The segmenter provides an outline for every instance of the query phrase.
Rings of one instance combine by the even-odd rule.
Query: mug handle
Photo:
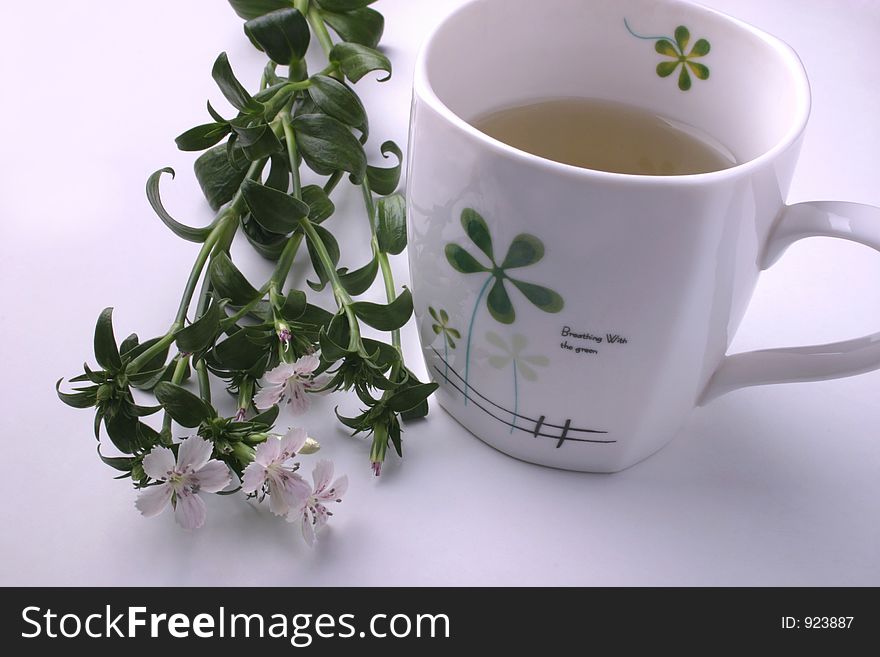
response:
[[[824,380],[852,376],[880,368],[880,332],[865,337],[822,345],[761,350],[725,356],[709,381],[698,402],[699,407],[732,390],[751,386],[780,383]],[[765,270],[774,264],[789,246],[802,239],[815,236],[833,237],[860,243],[880,251],[880,208],[849,202],[821,201],[795,204],[785,208],[771,233],[761,263],[761,269]]]

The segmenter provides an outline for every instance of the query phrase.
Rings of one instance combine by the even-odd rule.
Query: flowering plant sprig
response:
[[[389,444],[402,456],[400,420],[425,416],[435,384],[421,383],[405,365],[399,332],[414,312],[410,292],[396,288],[388,259],[406,248],[405,201],[396,191],[400,180],[402,153],[393,141],[381,144],[381,156],[397,158],[395,167],[368,166],[365,148],[369,137],[368,114],[352,86],[372,71],[390,78],[391,62],[377,48],[385,19],[369,6],[376,0],[229,0],[253,45],[269,57],[258,90],[252,94],[238,81],[224,52],[216,60],[211,74],[235,113],[228,119],[208,103],[211,121],[188,130],[175,139],[181,151],[204,151],[195,162],[195,173],[206,200],[217,213],[211,225],[198,229],[177,221],[162,204],[158,184],[168,168],[157,171],[147,182],[147,198],[160,219],[178,237],[201,245],[168,332],[142,343],[135,333],[117,344],[110,307],[99,315],[94,340],[95,367],[70,380],[84,385],[57,395],[71,407],[96,409],[94,428],[99,441],[104,433],[122,456],[99,455],[105,463],[132,480],[140,491],[137,506],[146,515],[155,515],[171,504],[181,525],[195,529],[205,520],[202,492],[228,492],[234,474],[247,494],[262,500],[268,496],[272,512],[300,521],[309,544],[330,515],[326,504],[340,500],[348,481],[343,477],[331,483],[333,464],[320,460],[310,487],[289,463],[293,457],[316,449],[304,430],[291,430],[282,439],[273,433],[281,402],[302,413],[311,393],[353,389],[368,409],[356,419],[341,418],[354,432],[372,434],[371,467],[378,476]],[[342,251],[327,222],[336,210],[330,196],[345,176],[361,190],[371,237],[371,260],[356,269],[341,268]],[[233,262],[229,246],[240,231],[259,254],[275,263],[273,275],[256,288]],[[308,287],[317,292],[329,286],[336,303],[331,311],[311,303],[306,290],[290,285],[289,272],[304,243],[315,275]],[[211,400],[211,377],[222,379],[237,401],[235,414],[225,418]],[[314,36],[328,60],[323,70],[310,74],[304,57]],[[372,287],[380,273],[387,300],[385,305],[355,300]],[[390,344],[364,337],[363,324],[391,334]],[[302,185],[303,165],[325,180],[322,185]],[[173,438],[174,423],[194,432],[180,442]],[[157,403],[145,406],[135,400],[135,394],[152,393]],[[161,428],[154,428],[143,418],[162,412]],[[183,387],[194,371],[198,395]]]

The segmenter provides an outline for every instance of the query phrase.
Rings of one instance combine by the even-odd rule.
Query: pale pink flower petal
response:
[[[265,482],[266,476],[266,468],[258,462],[254,461],[247,466],[243,472],[242,489],[246,493],[254,493],[258,491]]]
[[[299,452],[305,444],[308,437],[305,429],[301,428],[290,428],[283,438],[279,441],[280,445],[280,452],[283,454],[288,454],[290,458]]]
[[[290,506],[281,488],[274,482],[270,480],[268,485],[269,489],[269,506],[270,510],[274,515],[281,516],[286,516],[290,510]]]
[[[173,490],[171,485],[166,483],[156,486],[152,486],[142,489],[139,493],[135,503],[136,508],[146,517],[152,517],[161,513],[166,507],[169,504]],[[146,456],[144,460],[146,463]]]
[[[177,469],[182,472],[186,471],[189,467],[193,471],[197,471],[204,467],[209,460],[213,451],[213,444],[198,436],[193,436],[185,440],[180,444],[177,462]]]
[[[317,505],[314,510],[314,529],[316,533],[327,524],[329,517],[329,513],[324,505]]]
[[[306,543],[309,547],[313,547],[316,539],[315,530],[308,512],[303,510],[301,523],[302,533]]]
[[[287,385],[288,399],[287,400],[293,415],[301,415],[308,411],[310,407],[310,400],[307,395],[303,383],[291,379]]]
[[[229,485],[231,478],[228,466],[224,463],[218,460],[211,460],[202,468],[196,473],[195,477],[199,490],[204,492],[213,493],[223,490]]]
[[[348,486],[348,478],[346,474],[336,479],[330,487],[320,493],[316,492],[315,496],[317,500],[325,502],[331,502],[339,500],[346,493]]]
[[[300,376],[309,375],[313,373],[320,365],[320,357],[316,354],[307,354],[298,359],[293,365],[293,373]]]
[[[283,384],[288,379],[297,373],[296,364],[286,363],[282,363],[266,373],[264,378],[268,383],[275,384]]]
[[[262,466],[267,467],[277,461],[281,453],[281,441],[273,436],[269,436],[264,442],[256,446],[254,461]]]
[[[263,386],[254,397],[253,401],[255,406],[260,410],[266,410],[279,403],[282,397],[284,389],[284,383]]]
[[[167,478],[175,466],[175,458],[173,452],[168,447],[156,446],[143,458],[143,467],[145,472],[151,479],[163,481]]]
[[[197,529],[203,526],[206,518],[206,507],[204,502],[199,495],[186,491],[179,491],[176,496],[175,519],[181,526],[187,529]]]
[[[313,470],[314,492],[316,496],[322,493],[329,484],[332,479],[334,468],[333,463],[325,459],[318,461]]]

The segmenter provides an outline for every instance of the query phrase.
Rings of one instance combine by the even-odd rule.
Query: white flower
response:
[[[242,488],[245,493],[255,493],[267,488],[270,500],[270,509],[275,515],[286,516],[293,510],[299,509],[306,501],[311,493],[311,489],[307,482],[295,471],[298,466],[291,467],[284,465],[302,449],[308,440],[305,429],[290,429],[282,439],[270,435],[267,440],[256,447],[254,461],[246,467],[243,474]]]
[[[347,476],[343,475],[330,484],[333,474],[334,467],[331,461],[321,460],[316,465],[313,471],[314,490],[309,492],[305,501],[300,511],[303,535],[308,545],[313,547],[316,536],[316,532],[326,525],[329,517],[333,514],[324,505],[331,502],[341,502],[342,495],[346,492],[348,484]],[[289,520],[296,520],[292,516]]]
[[[320,358],[315,354],[309,354],[299,358],[295,363],[283,363],[267,373],[261,383],[261,390],[254,396],[254,404],[258,409],[263,410],[270,408],[286,398],[288,403],[292,405],[293,414],[301,414],[308,410],[310,402],[306,392],[320,387],[321,382],[315,380],[313,375],[320,365]]]
[[[142,459],[144,471],[150,478],[164,483],[143,489],[134,504],[145,517],[156,516],[164,510],[170,502],[174,508],[176,521],[186,529],[196,529],[204,524],[206,513],[205,503],[200,496],[200,492],[219,492],[227,486],[231,479],[228,467],[220,461],[210,459],[213,449],[212,444],[199,436],[188,438],[180,444],[176,461],[171,449],[161,446],[156,447]]]

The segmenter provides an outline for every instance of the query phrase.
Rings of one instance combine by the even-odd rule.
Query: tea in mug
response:
[[[717,141],[693,127],[636,107],[612,101],[580,98],[562,98],[532,102],[496,111],[477,118],[471,123],[482,132],[517,149],[548,159],[582,168],[627,174],[670,176],[711,172],[729,168],[737,164],[733,154]]]

